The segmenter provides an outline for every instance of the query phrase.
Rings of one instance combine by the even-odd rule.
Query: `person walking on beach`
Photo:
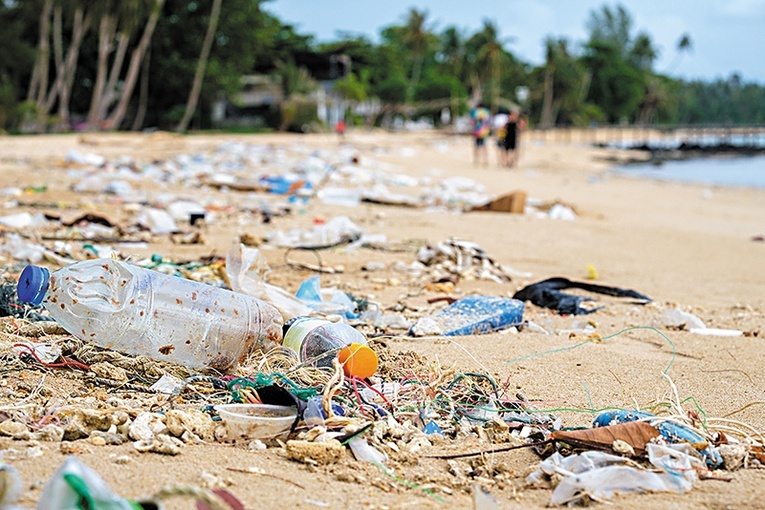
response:
[[[340,118],[337,122],[335,128],[336,128],[336,132],[339,138],[343,139],[345,137],[345,133],[346,127],[344,119]]]
[[[489,110],[482,103],[470,112],[473,125],[472,133],[474,141],[474,154],[473,159],[474,165],[479,165],[482,159],[484,166],[488,166],[488,152],[486,146],[486,141],[491,132],[491,115]]]
[[[505,130],[507,122],[509,118],[508,111],[501,107],[492,118],[492,131],[496,140],[497,152],[497,165],[501,167],[507,164],[506,160],[505,141]]]
[[[518,111],[512,111],[505,126],[504,148],[505,152],[504,163],[509,168],[516,166],[518,159],[518,144],[521,130],[525,128],[525,119],[519,115]]]

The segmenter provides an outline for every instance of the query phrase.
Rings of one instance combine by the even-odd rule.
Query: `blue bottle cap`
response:
[[[35,305],[39,305],[42,301],[47,291],[50,277],[50,273],[48,269],[43,267],[32,265],[28,265],[22,272],[19,278],[17,290],[17,294],[20,301]]]

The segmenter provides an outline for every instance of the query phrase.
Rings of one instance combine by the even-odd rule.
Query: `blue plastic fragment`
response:
[[[296,294],[296,297],[302,300],[309,301],[322,301],[321,294],[320,281],[317,276],[312,276],[302,282]]]
[[[428,435],[437,434],[444,435],[442,430],[438,424],[432,420],[426,424],[423,428],[423,432]]]
[[[456,336],[486,334],[520,324],[523,320],[524,302],[514,299],[481,295],[475,295],[462,298],[431,316],[422,318],[411,327],[409,334],[415,336],[424,336],[424,334],[434,334],[446,336]],[[423,334],[420,329],[428,331]],[[435,325],[437,331],[433,331]]]
[[[707,447],[699,451],[709,468],[719,468],[723,463],[722,457],[714,446],[710,444],[706,439],[694,431],[678,423],[664,421],[655,415],[639,411],[627,411],[617,410],[603,412],[597,416],[593,422],[594,427],[601,427],[619,423],[643,420],[655,427],[666,441],[673,444],[686,442],[695,445],[707,443]],[[657,418],[652,420],[649,418]]]

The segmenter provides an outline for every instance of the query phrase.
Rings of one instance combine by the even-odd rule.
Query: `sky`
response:
[[[543,42],[546,36],[564,37],[576,45],[587,40],[586,23],[591,12],[607,5],[614,8],[621,3],[633,18],[632,35],[642,31],[649,34],[660,55],[653,66],[655,71],[680,78],[705,80],[726,79],[737,72],[745,82],[756,82],[765,86],[765,0],[624,0],[620,2],[600,0],[297,0],[271,0],[264,7],[286,23],[294,24],[298,33],[314,35],[316,42],[336,40],[340,31],[364,35],[378,43],[380,28],[394,24],[403,24],[407,13],[411,7],[427,11],[431,30],[439,32],[451,24],[471,34],[480,29],[485,18],[495,22],[507,44],[505,48],[521,59],[535,65],[543,63],[544,55]],[[690,35],[693,45],[692,50],[678,57],[677,42],[686,33]]]

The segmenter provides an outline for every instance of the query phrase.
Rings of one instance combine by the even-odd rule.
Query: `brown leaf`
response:
[[[752,446],[751,451],[753,455],[760,463],[765,464],[765,449],[761,446]]]
[[[647,443],[660,435],[656,428],[645,422],[629,422],[620,424],[583,430],[565,431],[553,431],[552,436],[555,440],[564,442],[575,447],[582,447],[603,450],[611,450],[612,444],[617,440],[624,441],[632,447],[637,455],[641,455],[645,452]]]

